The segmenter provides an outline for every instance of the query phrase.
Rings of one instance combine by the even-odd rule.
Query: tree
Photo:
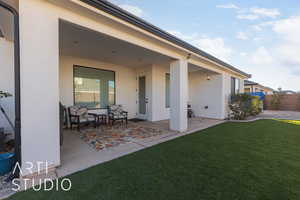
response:
[[[275,92],[272,97],[270,104],[271,102],[271,105],[272,109],[277,110],[279,110],[281,103],[282,95],[280,91],[279,92]]]

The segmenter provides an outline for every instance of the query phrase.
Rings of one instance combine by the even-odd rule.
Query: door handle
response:
[[[145,98],[145,103],[148,103],[148,98]]]

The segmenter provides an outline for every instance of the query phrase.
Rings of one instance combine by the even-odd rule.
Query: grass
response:
[[[14,195],[10,200],[34,200],[38,199],[73,200],[81,199],[86,200],[94,199],[101,200],[136,200],[145,199],[149,200],[166,199],[182,199],[225,200],[275,200],[300,199],[300,126],[273,120],[261,120],[256,122],[246,123],[227,123],[220,125],[149,148],[69,176],[73,185],[71,192],[35,192],[31,190]]]

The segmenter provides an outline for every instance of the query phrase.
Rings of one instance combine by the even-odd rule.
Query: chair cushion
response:
[[[119,114],[115,115],[116,114],[113,115],[114,119],[125,119],[126,117],[127,116],[123,114]]]
[[[114,105],[110,106],[110,112],[114,114],[114,116],[123,116],[123,110],[122,105]]]
[[[75,116],[79,116],[80,123],[89,122],[87,121],[92,121],[96,120],[94,118],[89,116],[88,113],[88,109],[84,107],[76,106],[71,106],[70,109],[70,114]],[[72,116],[71,121],[74,122],[75,122],[76,118],[73,118]]]
[[[81,108],[78,106],[73,106],[69,107],[69,108],[71,116],[72,115],[77,115],[77,111]]]
[[[86,108],[79,108],[77,111],[77,115],[84,117],[87,117],[88,113],[88,109]]]

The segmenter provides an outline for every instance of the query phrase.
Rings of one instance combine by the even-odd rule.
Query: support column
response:
[[[179,60],[172,62],[170,66],[170,129],[173,130],[182,132],[186,131],[188,127],[187,112],[188,90],[188,64],[186,60]]]
[[[21,71],[21,96],[22,140],[21,144],[22,152],[22,172],[21,176],[29,175],[40,172],[48,167],[53,168],[60,165],[60,145],[59,122],[59,19],[49,10],[44,1],[37,1],[29,0],[27,1],[20,1],[19,7],[20,15]]]

